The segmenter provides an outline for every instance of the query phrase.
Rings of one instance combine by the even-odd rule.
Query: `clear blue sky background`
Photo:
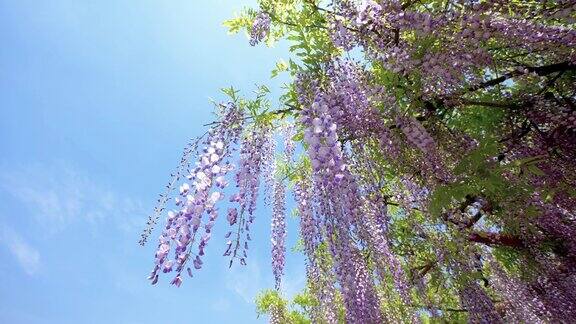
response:
[[[204,269],[178,289],[169,285],[167,276],[154,288],[145,280],[152,266],[155,242],[143,248],[137,245],[138,236],[156,199],[176,164],[187,139],[203,132],[202,125],[212,119],[209,98],[224,99],[217,89],[232,85],[249,93],[256,84],[269,84],[277,97],[282,80],[270,80],[270,71],[279,58],[287,59],[286,48],[250,47],[244,35],[228,36],[221,23],[250,1],[225,0],[213,1],[166,0],[159,1],[95,0],[0,0],[0,323],[246,323],[265,322],[264,318],[256,319],[253,297],[260,289],[273,286],[269,257],[269,208],[260,209],[253,237],[259,242],[251,249],[248,267],[228,269],[223,257],[225,226],[222,217],[208,248]],[[304,285],[303,265],[300,256],[289,256],[285,292],[290,295]],[[291,218],[289,247],[295,245],[294,220]]]

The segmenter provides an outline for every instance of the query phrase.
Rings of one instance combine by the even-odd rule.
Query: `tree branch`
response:
[[[468,235],[468,240],[472,242],[481,243],[490,246],[504,246],[516,248],[521,248],[525,247],[523,242],[519,237],[508,234],[495,233],[491,232],[474,232]]]
[[[522,75],[529,73],[535,73],[540,76],[545,76],[557,72],[568,71],[572,71],[576,70],[576,65],[566,61],[567,62],[556,63],[554,64],[536,67],[526,67],[522,70],[518,69],[505,74],[500,77],[489,80],[476,85],[471,86],[466,89],[466,92],[473,92],[482,89],[486,88],[491,87],[504,82],[509,79]]]
[[[408,8],[412,5],[419,1],[420,0],[408,0],[410,1],[406,1],[403,5],[402,3],[401,9],[404,10]]]
[[[511,103],[492,102],[482,101],[468,100],[464,99],[459,102],[460,104],[465,105],[472,105],[488,107],[501,108],[516,109],[520,107],[519,105]]]
[[[301,108],[293,105],[285,104],[285,105],[289,107],[289,108],[274,110],[266,113],[270,114],[274,114],[283,115],[289,112],[301,110]],[[218,121],[213,121],[213,122],[202,125],[205,126],[210,126],[220,124],[220,122]],[[243,118],[243,120],[249,120],[255,118],[252,116],[248,116]]]

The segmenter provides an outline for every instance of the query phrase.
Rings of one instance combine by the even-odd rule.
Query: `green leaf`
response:
[[[246,10],[241,14],[234,18],[224,21],[222,25],[228,28],[228,34],[235,34],[243,29],[247,30],[247,31],[251,29],[252,25],[252,19],[254,19],[250,17],[250,11]]]
[[[228,96],[233,102],[237,102],[237,95],[239,92],[240,91],[235,89],[231,86],[228,88],[224,88],[220,89],[221,91],[222,92]]]
[[[287,63],[284,60],[280,59],[276,64],[275,68],[271,71],[271,77],[273,78],[275,77],[281,72],[287,71],[289,67]]]

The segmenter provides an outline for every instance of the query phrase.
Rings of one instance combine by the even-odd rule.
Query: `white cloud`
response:
[[[95,181],[75,168],[64,163],[48,165],[29,165],[14,169],[5,169],[0,170],[1,187],[30,211],[37,222],[52,234],[60,231],[72,223],[81,221],[95,224],[112,219],[117,227],[128,232],[136,232],[146,219],[146,211],[138,200],[123,198],[118,194]]]
[[[0,224],[0,243],[5,246],[16,259],[23,269],[28,275],[33,275],[38,271],[40,264],[40,253],[33,247],[29,244],[17,233],[12,229],[6,226]]]
[[[270,266],[262,267],[262,263],[258,257],[254,256],[247,260],[247,266],[242,266],[236,264],[227,272],[225,282],[228,289],[234,292],[238,295],[247,303],[253,304],[258,293],[265,289],[270,289],[274,288],[274,280],[272,276],[272,270]],[[286,273],[283,277],[281,291],[283,297],[290,300],[304,289],[306,285],[306,279],[305,272],[303,268],[296,267],[296,269],[286,269]],[[257,256],[256,249],[252,253]]]
[[[229,300],[225,298],[220,298],[218,299],[212,303],[211,307],[212,309],[213,310],[217,312],[225,312],[229,310],[231,305]]]
[[[306,278],[304,269],[300,269],[296,275],[292,275],[288,274],[283,277],[282,284],[282,295],[290,300],[297,294],[301,292],[305,288],[306,284]]]
[[[226,273],[226,287],[234,292],[242,298],[247,303],[253,304],[257,293],[266,287],[258,260],[255,257],[248,260],[247,265],[243,266],[236,264]]]

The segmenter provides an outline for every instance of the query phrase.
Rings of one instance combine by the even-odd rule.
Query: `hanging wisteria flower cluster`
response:
[[[171,283],[181,286],[183,269],[190,273],[201,268],[214,225],[222,209],[230,229],[224,237],[223,256],[245,266],[252,237],[251,229],[257,217],[271,223],[270,245],[275,302],[259,300],[273,323],[416,323],[420,322],[521,323],[572,323],[576,317],[576,131],[576,5],[573,1],[393,0],[280,1],[260,0],[258,12],[247,10],[244,15],[225,23],[233,32],[245,27],[251,46],[283,37],[291,42],[289,63],[278,63],[273,75],[286,71],[292,78],[276,109],[260,97],[253,101],[232,97],[232,103],[219,106],[219,118],[205,136],[187,146],[179,167],[148,224],[154,226],[158,214],[164,212],[174,185],[179,184],[178,194],[161,230],[151,280],[156,283],[162,273],[175,273]],[[287,235],[299,235],[299,248],[305,256],[307,284],[293,309],[283,298],[282,277],[286,271]],[[300,232],[287,234],[291,204],[286,193],[292,191]],[[256,210],[262,190],[269,208]],[[152,230],[148,227],[141,238],[143,244]],[[196,152],[196,165],[190,165]]]
[[[271,20],[269,15],[261,11],[256,17],[252,26],[250,34],[250,46],[254,46],[259,43],[266,38],[270,31],[270,26]]]

